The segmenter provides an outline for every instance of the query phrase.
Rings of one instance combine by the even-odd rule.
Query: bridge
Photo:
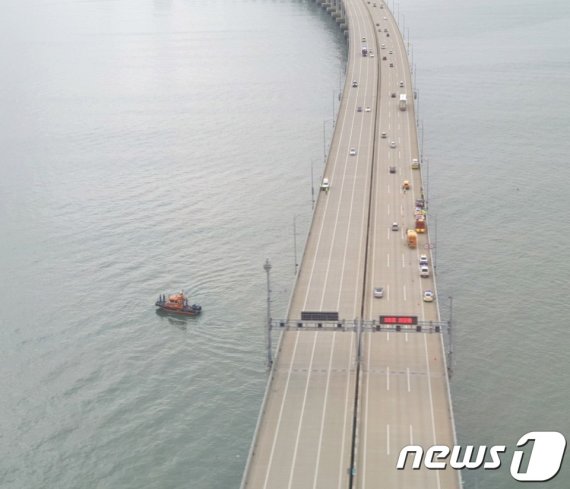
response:
[[[349,52],[346,84],[324,174],[330,184],[319,195],[286,318],[272,321],[275,328],[283,328],[242,482],[241,489],[460,489],[460,476],[454,470],[411,470],[411,456],[404,470],[395,470],[400,450],[407,445],[454,445],[455,435],[437,293],[433,302],[424,302],[424,291],[436,291],[428,233],[417,233],[417,247],[409,248],[406,229],[415,229],[418,201],[423,200],[421,165],[419,153],[412,82],[405,44],[388,4],[378,0],[334,0],[321,3],[332,14],[348,36]],[[428,255],[429,277],[420,278],[419,259],[423,253]]]

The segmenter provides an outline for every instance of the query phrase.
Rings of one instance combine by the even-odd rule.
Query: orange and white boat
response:
[[[202,310],[201,306],[197,304],[190,305],[186,296],[183,292],[173,294],[168,296],[164,294],[160,295],[155,304],[156,307],[160,310],[176,314],[191,316],[195,316],[200,314]]]

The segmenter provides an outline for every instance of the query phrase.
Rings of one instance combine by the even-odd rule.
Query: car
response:
[[[429,277],[429,268],[427,265],[423,265],[421,266],[420,267],[420,277],[425,278]]]
[[[376,7],[378,5],[375,3],[374,2],[373,7]]]
[[[358,82],[355,80],[353,80],[352,85],[352,87],[358,87]]]
[[[377,28],[380,24],[378,23],[376,23]]]
[[[392,148],[396,148],[396,143],[395,141],[391,141],[390,143],[390,147]]]
[[[399,83],[399,87],[404,87],[404,81],[400,81]]]
[[[358,106],[356,110],[358,111],[356,112],[362,112],[362,107],[360,106]]]
[[[370,57],[374,57],[375,56],[373,52],[370,52]]]
[[[423,293],[423,301],[426,302],[433,302],[434,300],[434,295],[433,291],[429,290],[425,290]]]
[[[392,55],[393,53],[392,49],[391,51],[390,49],[389,54]]]
[[[387,17],[383,17],[384,20],[387,20]]]
[[[330,184],[328,178],[323,178],[322,182],[320,186],[320,189],[323,190],[328,191],[329,187],[330,189]]]
[[[396,172],[396,168],[395,166],[391,166],[389,167],[389,171],[391,174],[395,174]]]
[[[365,110],[365,112],[371,112],[371,108],[370,107],[366,107]]]
[[[349,154],[352,156],[354,156],[358,153],[357,152],[356,148],[350,148]]]
[[[362,37],[362,42],[366,42],[366,37]]]
[[[410,184],[408,180],[404,180],[402,186],[403,189],[405,190],[409,190],[410,188]]]
[[[411,168],[414,169],[419,169],[420,167],[419,163],[417,158],[413,158],[412,161]]]
[[[399,231],[399,227],[398,223],[394,222],[393,224],[392,222],[391,229],[393,231]]]
[[[391,92],[391,98],[396,98],[396,92]]]
[[[384,55],[382,59],[384,60],[387,60],[387,57],[385,56]]]
[[[428,258],[426,254],[421,254],[419,258],[419,264],[420,266],[424,265],[427,266],[428,264]]]
[[[386,48],[385,44],[381,44],[381,49],[386,49]]]
[[[386,37],[390,37],[390,35],[387,31],[386,36]]]
[[[387,137],[387,133],[386,132],[382,132],[381,134],[381,138],[385,138]]]
[[[393,63],[391,62],[389,66],[392,68],[394,67]]]
[[[382,5],[381,3],[380,8],[383,9],[384,7],[383,3]]]
[[[383,287],[375,287],[373,290],[373,294],[374,298],[382,298],[384,295],[384,291]]]
[[[388,32],[386,27],[385,29],[384,27],[384,32],[387,33]]]

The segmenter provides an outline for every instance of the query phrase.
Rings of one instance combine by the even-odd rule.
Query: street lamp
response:
[[[266,272],[267,276],[267,365],[270,369],[273,363],[272,354],[271,331],[271,311],[270,307],[271,301],[270,275],[270,273],[272,266],[268,258],[263,267]]]

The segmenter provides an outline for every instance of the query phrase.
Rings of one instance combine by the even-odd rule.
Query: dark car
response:
[[[394,166],[390,166],[389,168],[389,172],[392,174],[396,173],[396,167]]]

